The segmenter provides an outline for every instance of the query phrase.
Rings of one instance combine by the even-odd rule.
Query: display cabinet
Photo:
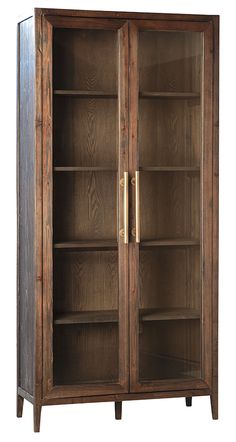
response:
[[[116,419],[121,419],[122,401],[134,399],[185,397],[187,406],[191,405],[193,396],[210,395],[213,418],[217,418],[217,309],[218,203],[218,16],[207,16],[35,9],[29,17],[23,17],[18,24],[18,333],[17,416],[21,418],[24,398],[34,405],[34,429],[39,432],[41,405],[109,401],[115,402]]]

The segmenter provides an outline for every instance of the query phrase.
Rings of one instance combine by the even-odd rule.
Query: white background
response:
[[[209,441],[236,440],[235,394],[236,302],[236,240],[235,236],[236,224],[235,196],[236,156],[236,71],[235,2],[231,0],[199,0],[195,1],[161,0],[77,1],[61,0],[33,2],[24,0],[12,2],[5,0],[1,2],[0,75],[0,156],[1,160],[0,173],[0,252],[0,306],[0,395],[0,440],[31,441],[37,439],[47,441],[54,437],[58,442],[67,440],[102,441],[134,440],[139,441]],[[220,55],[221,68],[220,83],[220,340],[220,363],[219,367],[220,381],[220,420],[212,421],[209,397],[194,398],[192,408],[186,408],[184,399],[167,399],[143,401],[123,402],[123,421],[114,421],[114,403],[70,405],[47,407],[42,408],[41,433],[33,434],[33,424],[32,405],[25,401],[23,419],[15,419],[16,360],[15,294],[16,276],[16,236],[15,125],[16,43],[16,17],[32,6],[84,9],[208,14],[221,14],[221,32]]]

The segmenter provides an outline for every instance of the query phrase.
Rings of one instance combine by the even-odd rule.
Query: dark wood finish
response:
[[[69,166],[60,166],[58,167],[54,167],[53,171],[64,172],[83,172],[87,171],[91,172],[95,172],[102,171],[100,172],[107,171],[116,171],[116,169],[115,168],[105,167],[99,167],[93,166],[89,167]]]
[[[34,27],[33,17],[19,24],[18,31],[18,139],[17,152],[18,162],[17,166],[18,172],[18,272],[17,280],[18,332],[18,385],[33,395],[35,381],[34,372],[35,328],[35,266],[35,195],[34,191],[35,175],[35,151],[34,146],[35,140],[34,115],[34,99],[35,87],[34,78],[35,74],[34,63],[34,41],[33,37]]]
[[[175,247],[184,246],[196,246],[200,245],[200,244],[199,240],[183,239],[159,239],[157,240],[141,241],[140,245],[142,246],[140,247],[149,247],[164,246],[168,247],[177,246]]]
[[[44,356],[43,363],[43,397],[51,390],[53,383],[53,371],[52,367],[53,353],[52,328],[53,320],[53,301],[52,297],[53,283],[53,266],[52,249],[53,237],[52,224],[53,214],[52,199],[53,187],[52,164],[52,107],[53,103],[52,94],[52,27],[45,19],[42,23],[42,31],[43,35],[42,46],[42,74],[43,78],[42,89],[42,103],[43,119],[42,142],[42,163],[43,179],[42,186],[43,208],[43,294],[44,298],[43,307],[43,352]]]
[[[218,223],[219,197],[219,86],[219,50],[218,52],[219,44],[219,17],[215,16],[213,19],[214,42],[213,65],[213,73],[214,77],[213,86],[213,225],[212,229],[213,237],[213,273],[212,288],[213,328],[212,332],[213,336],[212,343],[212,361],[213,365],[212,370],[212,390],[211,399],[212,415],[213,419],[218,419],[218,247],[219,227]]]
[[[117,96],[117,94],[113,94],[105,91],[97,91],[91,90],[93,91],[87,90],[83,91],[75,90],[54,90],[54,95],[74,96],[91,98],[95,97],[106,98],[116,98]]]
[[[102,250],[111,249],[115,250],[118,246],[118,243],[115,241],[109,240],[111,241],[76,241],[60,242],[54,243],[54,248],[57,249],[80,249],[84,250],[87,249]]]
[[[84,17],[99,18],[103,17],[110,18],[138,19],[150,19],[161,20],[165,21],[168,20],[189,21],[193,22],[198,21],[207,22],[213,18],[214,16],[195,14],[197,15],[185,14],[172,14],[158,13],[136,12],[108,11],[74,10],[63,9],[41,8],[35,8],[35,12],[36,11],[42,12],[40,14],[54,16],[61,15],[65,17]]]
[[[24,398],[18,394],[17,395],[17,417],[20,418],[22,417],[23,413]]]
[[[187,397],[185,398],[186,402],[186,406],[188,407],[191,407],[192,405],[192,397]]]
[[[34,401],[34,396],[30,395],[30,394],[20,387],[18,387],[17,390],[17,396],[21,396],[22,398],[27,400],[31,403],[34,404],[35,400]]]
[[[127,401],[125,400],[143,400],[148,399],[184,397],[186,396],[186,394],[193,396],[202,396],[209,395],[209,389],[205,388],[206,389],[180,390],[152,392],[143,393],[141,392],[137,393],[119,394],[114,395],[92,396],[83,397],[59,398],[45,398],[43,401],[43,405],[69,404],[77,403],[100,402]]]
[[[143,321],[174,320],[195,319],[200,319],[200,311],[190,308],[168,308],[164,309],[151,309],[151,311],[148,309],[144,311],[142,309],[140,312],[141,320]]]
[[[140,97],[143,98],[172,98],[170,99],[177,98],[185,99],[196,98],[200,98],[200,94],[199,93],[189,92],[164,92],[146,91],[141,91],[140,93]]]
[[[65,324],[78,324],[101,323],[113,323],[113,322],[117,323],[118,321],[118,311],[114,310],[110,310],[106,311],[94,311],[72,312],[61,314],[56,315],[56,316],[54,320],[54,324],[60,325]]]
[[[115,419],[117,420],[121,420],[122,418],[122,402],[115,402]]]
[[[41,411],[42,406],[40,405],[42,404],[35,404],[33,405],[34,419],[34,432],[39,432],[40,430]]]
[[[219,18],[215,16],[59,10],[36,8],[26,16],[20,18],[18,28],[18,101],[17,110],[18,132],[17,164],[18,198],[17,361],[17,417],[22,416],[24,398],[34,406],[34,431],[39,432],[42,405],[107,401],[115,402],[115,419],[121,419],[122,401],[168,397],[185,397],[187,406],[191,405],[193,396],[210,395],[213,420],[218,418],[218,181],[218,38]],[[131,231],[135,226],[135,187],[130,182],[136,170],[140,170],[141,212],[141,244],[137,244]],[[124,191],[120,182],[125,171],[129,171],[129,245],[124,244],[120,232],[124,227]],[[203,72],[200,68],[201,33],[204,39]],[[138,35],[140,29],[165,32],[143,32]]]

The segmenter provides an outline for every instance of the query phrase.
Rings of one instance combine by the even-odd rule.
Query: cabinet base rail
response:
[[[212,419],[218,419],[218,399],[217,395],[211,392],[209,388],[203,389],[183,390],[169,391],[138,393],[126,393],[92,396],[78,397],[45,398],[40,401],[35,402],[34,397],[18,386],[17,395],[17,417],[22,417],[23,412],[24,398],[33,404],[34,424],[34,432],[40,432],[40,426],[41,410],[42,406],[51,405],[74,404],[100,402],[114,402],[115,408],[115,420],[122,420],[122,402],[130,400],[160,399],[163,398],[176,398],[181,397],[185,398],[186,406],[190,407],[192,404],[192,397],[197,396],[210,396],[212,411]]]

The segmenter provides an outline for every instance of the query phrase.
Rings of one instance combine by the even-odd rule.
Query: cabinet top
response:
[[[137,12],[108,11],[81,10],[60,9],[40,8],[34,8],[24,13],[18,17],[18,23],[19,23],[33,16],[50,15],[58,15],[75,17],[88,18],[104,18],[139,19],[148,20],[152,19],[159,20],[176,20],[205,21],[209,21],[215,18],[219,19],[219,15],[209,15],[187,14],[176,14]]]

